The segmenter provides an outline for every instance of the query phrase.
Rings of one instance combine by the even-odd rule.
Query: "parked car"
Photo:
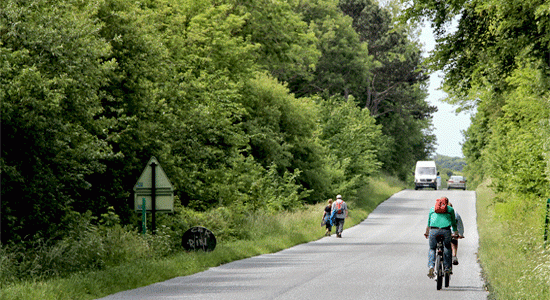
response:
[[[451,176],[448,181],[447,184],[447,188],[448,190],[453,189],[453,188],[466,190],[466,179],[462,176]]]

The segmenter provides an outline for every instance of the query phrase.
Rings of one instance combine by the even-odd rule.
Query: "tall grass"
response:
[[[237,233],[244,238],[228,238],[234,235],[223,232],[216,249],[211,252],[183,252],[181,248],[167,255],[157,255],[157,252],[166,252],[172,245],[166,241],[166,236],[174,233],[166,229],[164,236],[150,236],[145,239],[138,234],[126,236],[121,232],[98,235],[95,239],[110,237],[109,247],[116,247],[109,250],[122,259],[122,263],[115,265],[106,261],[99,270],[91,271],[86,268],[78,272],[62,274],[51,279],[41,279],[37,277],[25,280],[6,280],[0,290],[0,299],[39,299],[43,300],[56,299],[95,299],[117,292],[143,286],[175,277],[193,274],[221,264],[262,254],[276,252],[292,246],[321,238],[324,234],[324,228],[319,226],[325,202],[315,205],[309,205],[300,210],[275,214],[257,212],[244,218],[238,217],[240,230],[247,233]],[[366,218],[378,204],[405,187],[403,183],[390,177],[381,176],[371,179],[369,184],[360,190],[356,201],[348,202],[350,209],[350,217],[345,224],[346,228],[355,225]],[[188,216],[200,225],[208,224],[212,228],[235,225],[219,219],[226,219],[229,213],[222,209],[202,215]],[[6,276],[8,270],[0,265],[1,276]],[[164,246],[154,249],[150,247],[160,241]],[[0,253],[0,259],[9,259],[8,253]],[[226,229],[212,230],[216,234]],[[218,220],[211,220],[214,215]]]
[[[493,193],[488,186],[490,182],[486,182],[477,187],[477,207],[478,227],[480,238],[479,256],[486,278],[489,283],[490,299],[550,299],[550,251],[545,249],[543,240],[544,230],[543,226],[546,207],[546,199],[532,199],[528,201],[513,198],[501,199]]]

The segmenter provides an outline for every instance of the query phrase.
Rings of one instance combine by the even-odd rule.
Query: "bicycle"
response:
[[[444,269],[444,257],[443,259],[444,253],[444,235],[439,235],[435,237],[437,242],[436,246],[435,267],[437,287],[437,290],[441,290],[443,283],[443,278],[445,282],[445,287],[449,287],[450,279],[452,272],[446,273]]]

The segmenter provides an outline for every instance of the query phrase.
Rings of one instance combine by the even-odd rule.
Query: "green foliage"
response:
[[[302,210],[304,204],[314,204],[340,193],[351,201],[360,197],[369,183],[369,177],[384,168],[397,174],[411,163],[431,152],[430,109],[424,101],[423,73],[419,71],[419,46],[409,40],[407,27],[393,28],[390,13],[369,1],[310,0],[306,1],[249,1],[155,0],[140,2],[125,0],[102,0],[87,2],[75,0],[4,1],[0,2],[0,91],[2,132],[0,164],[2,183],[2,268],[5,281],[44,276],[65,276],[72,272],[105,268],[125,256],[131,259],[169,255],[179,245],[178,234],[199,222],[215,228],[225,240],[251,238],[241,226],[251,213],[269,216]],[[176,189],[176,214],[158,216],[159,230],[153,235],[137,235],[139,220],[133,209],[132,189],[150,156],[156,156]],[[366,105],[366,99],[375,95],[378,107]],[[120,249],[115,247],[116,242],[130,246]],[[351,9],[356,3],[361,12]]]
[[[445,80],[446,91],[451,95],[449,101],[460,105],[464,108],[471,108],[480,102],[478,93],[485,86],[490,85],[495,87],[494,91],[504,90],[507,84],[506,79],[515,68],[515,60],[518,55],[543,59],[548,63],[548,48],[550,44],[548,14],[546,1],[540,0],[529,1],[522,3],[516,1],[454,0],[448,1],[418,0],[403,13],[403,19],[420,20],[426,18],[431,22],[439,37],[435,52],[430,59],[432,69],[446,69]],[[453,18],[462,13],[456,32],[450,33],[446,31]]]
[[[540,70],[540,66],[527,62],[525,66],[515,71],[508,80],[515,88],[509,96],[509,100],[502,108],[502,116],[495,120],[492,127],[493,133],[490,141],[486,148],[487,163],[496,192],[510,192],[520,195],[530,195],[545,197],[550,190],[547,185],[549,181],[545,174],[546,161],[544,155],[544,142],[550,137],[549,133],[540,130],[542,121],[550,119],[550,107],[548,101],[540,101],[550,98],[550,83]]]
[[[344,15],[338,6],[338,1],[330,0],[322,0],[318,1],[306,1],[295,8],[303,17],[304,21],[309,24],[317,39],[317,49],[321,53],[310,78],[302,76],[289,80],[289,87],[292,92],[299,96],[321,94],[328,96],[337,95],[348,96],[354,94],[358,86],[363,83],[368,73],[371,59],[368,55],[366,45],[362,44],[357,33],[353,28],[351,18]]]
[[[309,25],[302,17],[300,13],[294,10],[297,3],[293,1],[277,1],[258,0],[254,1],[228,1],[235,5],[235,10],[246,17],[247,21],[242,30],[241,34],[251,43],[258,46],[257,63],[274,77],[283,82],[294,81],[298,78],[302,80],[311,80],[313,71],[318,61],[320,54],[318,47],[318,39],[313,30],[314,27]]]
[[[442,185],[444,185],[452,175],[459,175],[463,176],[463,170],[466,165],[466,162],[464,158],[456,157],[451,157],[438,154],[434,158],[437,166],[440,173],[441,181]]]
[[[2,258],[4,262],[1,275],[2,284],[7,284],[21,280],[44,279],[68,275],[77,272],[96,270],[148,257],[163,257],[173,250],[172,246],[162,249],[163,241],[163,233],[144,239],[134,230],[129,227],[122,227],[118,222],[118,217],[112,211],[99,221],[104,225],[98,226],[93,224],[94,217],[88,212],[84,214],[72,212],[66,221],[71,225],[70,230],[60,240],[48,240],[40,239],[23,244],[8,246],[2,246]]]
[[[381,144],[382,136],[380,126],[375,124],[375,119],[370,116],[369,112],[358,107],[351,96],[346,102],[340,101],[336,98],[320,102],[321,110],[321,122],[323,125],[319,133],[318,137],[325,146],[329,154],[328,157],[336,160],[327,165],[341,168],[341,172],[331,173],[343,176],[336,180],[331,180],[338,185],[332,190],[348,197],[354,197],[358,188],[366,183],[366,178],[379,170],[380,164],[377,158],[378,145]]]
[[[377,123],[381,125],[383,134],[387,136],[384,146],[380,147],[380,159],[383,163],[383,170],[399,176],[403,181],[408,176],[410,168],[414,165],[416,161],[424,159],[433,153],[435,144],[435,136],[431,133],[431,116],[436,111],[436,107],[430,106],[426,101],[426,84],[428,77],[425,70],[421,67],[423,60],[421,53],[421,46],[411,39],[410,33],[415,31],[413,27],[396,24],[392,18],[391,13],[388,9],[379,7],[374,1],[366,0],[349,0],[339,2],[339,6],[344,13],[352,18],[352,24],[369,56],[366,76],[355,76],[354,80],[359,81],[349,93],[355,96],[360,106],[365,108],[377,119]]]
[[[464,158],[456,157],[451,157],[439,154],[435,156],[435,160],[436,164],[440,170],[444,168],[449,169],[456,172],[462,172],[463,168],[466,166],[466,162]]]
[[[312,190],[315,194],[310,198],[310,202],[316,202],[325,191],[325,183],[322,178],[323,167],[320,162],[322,154],[321,146],[314,139],[313,133],[317,125],[316,120],[318,112],[314,102],[306,98],[297,99],[289,93],[288,89],[266,74],[258,74],[256,78],[247,83],[244,90],[243,105],[247,111],[242,120],[243,128],[250,140],[248,149],[242,153],[253,157],[266,169],[276,164],[279,175],[283,175],[287,172],[294,173],[298,169],[302,172],[296,179],[299,184],[303,185],[305,190]]]
[[[105,123],[96,117],[102,110],[101,104],[102,88],[113,70],[115,62],[109,59],[110,47],[98,34],[99,25],[91,18],[98,8],[93,5],[83,5],[81,1],[66,1],[53,6],[49,1],[36,1],[31,5],[9,0],[0,4],[0,54],[2,58],[0,68],[0,84],[2,135],[2,156],[0,160],[2,171],[2,211],[2,240],[18,240],[31,238],[36,232],[33,228],[41,228],[40,232],[46,239],[64,227],[62,220],[65,213],[69,212],[73,201],[89,189],[90,185],[85,178],[89,174],[104,172],[105,167],[100,160],[112,157],[112,150],[97,134],[105,128]]]

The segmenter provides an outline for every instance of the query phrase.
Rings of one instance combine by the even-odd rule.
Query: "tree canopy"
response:
[[[16,243],[36,239],[55,240],[70,232],[75,217],[84,213],[93,222],[93,216],[116,213],[122,224],[138,224],[133,209],[132,188],[151,155],[157,157],[176,189],[176,199],[188,208],[201,211],[222,207],[244,210],[264,210],[268,212],[297,209],[304,203],[316,203],[339,193],[352,200],[371,174],[382,171],[404,176],[413,162],[433,152],[434,137],[430,130],[431,114],[436,110],[425,102],[426,76],[419,47],[405,26],[397,25],[389,12],[372,1],[337,1],[333,0],[279,1],[150,0],[138,2],[123,0],[80,1],[76,0],[7,0],[0,3],[0,90],[2,133],[0,162],[2,183],[2,243]]]

